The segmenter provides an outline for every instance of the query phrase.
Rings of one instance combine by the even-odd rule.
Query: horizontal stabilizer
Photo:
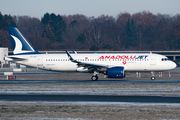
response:
[[[22,61],[27,60],[27,59],[15,57],[5,57],[5,60],[12,61]]]

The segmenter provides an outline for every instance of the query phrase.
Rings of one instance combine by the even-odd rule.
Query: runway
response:
[[[144,77],[140,78],[134,78],[134,75],[130,75],[123,79],[107,79],[103,78],[103,75],[99,75],[100,80],[96,81],[91,81],[89,78],[90,74],[81,74],[73,73],[71,74],[47,74],[17,75],[16,80],[7,80],[3,75],[0,81],[1,86],[0,87],[0,101],[32,101],[36,102],[37,101],[42,102],[40,101],[49,102],[90,102],[127,102],[150,103],[180,103],[180,97],[173,97],[175,96],[179,96],[179,87],[180,80],[178,74],[173,74],[171,78],[168,77],[168,74],[164,74],[163,77],[153,81],[148,78]]]
[[[149,103],[180,103],[180,97],[166,96],[138,96],[116,95],[117,96],[113,95],[60,95],[54,94],[56,95],[48,94],[0,94],[0,101],[29,101],[54,102],[65,102],[63,101],[70,102],[81,102],[79,101],[86,102],[132,102]]]
[[[38,84],[45,83],[180,83],[180,80],[153,80],[155,81],[149,80],[100,80],[96,81],[86,80],[0,80],[0,84],[31,84],[40,83]]]

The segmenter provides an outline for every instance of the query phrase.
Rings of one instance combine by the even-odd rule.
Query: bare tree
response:
[[[89,27],[88,28],[84,33],[84,35],[85,43],[89,46],[90,50],[95,50],[102,49],[102,47],[106,44],[104,44],[108,38],[109,34],[108,31],[110,23],[112,20],[114,23],[114,18],[110,16],[105,16],[103,15],[99,17],[98,18],[93,20],[91,19],[90,18],[91,22],[91,23]]]
[[[77,48],[75,49],[80,49],[82,45],[84,42],[84,41],[82,37],[82,35],[85,29],[87,29],[87,28],[89,25],[89,21],[85,20],[80,22],[80,24],[78,21],[74,20],[75,21],[72,21],[70,25],[69,24],[67,29],[64,33],[63,38],[66,43],[67,45],[68,43],[69,49],[73,49]]]
[[[102,23],[98,23],[94,22],[95,23],[92,23],[90,27],[87,29],[86,30],[84,34],[84,37],[87,44],[90,48],[92,50],[97,50],[102,47],[103,43],[105,42],[107,38],[107,34],[105,34],[103,28],[104,30]]]

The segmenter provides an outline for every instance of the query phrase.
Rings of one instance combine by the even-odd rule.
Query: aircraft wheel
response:
[[[155,80],[155,77],[153,76],[152,75],[151,80]]]
[[[97,81],[98,80],[98,76],[97,75],[93,75],[91,78],[92,81]]]

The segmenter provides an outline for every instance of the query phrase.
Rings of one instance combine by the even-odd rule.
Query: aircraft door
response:
[[[151,55],[150,58],[150,65],[156,65],[156,56],[155,55]]]
[[[37,67],[38,67],[42,68],[43,66],[43,56],[38,56],[37,61]]]

